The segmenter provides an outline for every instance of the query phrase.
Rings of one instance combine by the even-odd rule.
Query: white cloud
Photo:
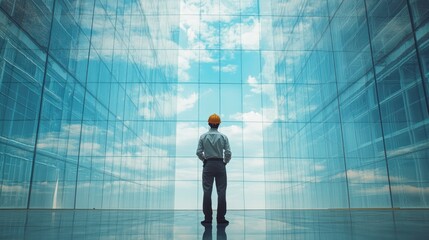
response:
[[[180,27],[186,35],[187,42],[185,47],[189,49],[212,49],[217,47],[220,43],[218,38],[221,38],[222,48],[229,49],[259,49],[260,33],[260,24],[258,18],[254,17],[243,18],[243,22],[239,16],[241,9],[245,9],[251,7],[255,7],[256,3],[251,1],[243,2],[227,1],[223,1],[219,4],[216,2],[202,2],[201,4],[191,1],[186,1],[181,3],[181,12]],[[202,12],[202,18],[195,17],[195,13],[200,11]],[[219,24],[227,23],[227,25],[222,25],[220,34],[219,30]],[[213,15],[206,15],[209,13],[216,13]],[[219,11],[223,15],[218,16]]]
[[[222,131],[226,132],[227,134],[228,132],[228,136],[237,136],[237,137],[241,135],[243,130],[241,127],[242,126],[234,125],[231,125],[227,126],[222,126]]]
[[[397,185],[391,186],[392,191],[397,193],[414,194],[429,194],[429,187],[420,187],[404,184],[399,184],[401,185]]]
[[[198,100],[198,94],[194,92],[188,96],[186,97],[182,96],[178,96],[177,103],[177,113],[180,113],[186,111],[186,110],[194,108],[194,107]]]
[[[245,113],[237,113],[231,116],[231,119],[238,121],[242,121],[246,123],[249,122],[262,122],[265,120],[262,114],[258,112],[252,111]]]
[[[262,89],[261,84],[259,84],[257,79],[256,78],[256,77],[249,75],[247,79],[247,82],[251,88],[251,92],[256,93],[261,93]]]
[[[219,66],[213,66],[212,69],[216,71],[226,72],[228,73],[232,72],[236,72],[237,68],[237,65],[229,64],[225,66],[221,66],[219,69]]]
[[[192,154],[190,155],[195,155],[195,151],[198,143],[199,135],[207,131],[207,127],[205,128],[201,126],[196,123],[181,122],[177,122],[176,129],[176,145],[177,149],[181,150],[186,149],[191,149]]]
[[[25,193],[29,190],[28,189],[21,185],[14,185],[2,184],[0,187],[1,192],[8,193]]]
[[[315,166],[315,170],[318,171],[323,171],[327,168],[326,167],[325,165],[317,164]]]
[[[256,87],[256,83],[257,85],[258,83],[257,79],[253,76],[249,75],[247,79],[247,83],[253,87]],[[258,92],[261,90],[257,91]]]
[[[270,101],[270,106],[272,107],[277,106],[277,96],[276,92],[275,85],[274,83],[267,83],[261,84],[259,80],[255,76],[249,75],[247,78],[247,83],[251,88],[251,92],[257,94],[261,93],[264,94],[269,97]]]
[[[399,156],[411,153],[421,151],[421,150],[429,148],[429,142],[423,142],[419,144],[415,144],[399,148],[390,150],[386,153],[388,157],[392,158],[393,157]]]
[[[199,56],[198,51],[184,50],[179,50],[178,59],[178,78],[179,82],[187,82],[191,79],[188,72],[191,67],[191,62],[195,62],[199,60]]]
[[[90,56],[93,60],[97,61],[97,54],[108,63],[114,60],[114,64],[125,62],[130,58],[139,65],[145,67],[151,68],[160,67],[171,67],[174,69],[178,63],[178,44],[172,36],[179,31],[179,27],[180,18],[178,14],[161,14],[158,16],[152,15],[148,15],[143,18],[141,15],[135,14],[122,18],[118,25],[117,30],[122,30],[119,26],[120,22],[123,26],[127,26],[126,31],[129,27],[130,32],[122,35],[125,37],[129,37],[129,39],[124,39],[124,42],[119,41],[114,33],[115,29],[109,20],[105,18],[105,11],[97,5],[93,24],[93,30],[91,42],[96,49]],[[172,13],[177,10],[179,6],[173,7],[172,3],[164,4],[154,4],[157,2],[145,1],[141,0],[142,6],[149,5],[156,6],[158,10],[164,10],[168,7],[167,12]],[[79,54],[71,56],[79,60],[87,58],[87,54]],[[173,77],[177,75],[177,71],[166,71],[165,74]],[[84,26],[92,26],[88,21]]]
[[[251,17],[251,18],[246,19],[246,21],[241,24],[241,40],[242,48],[245,49],[250,49],[259,50],[260,34],[260,25],[259,21],[255,18]]]
[[[368,183],[383,182],[387,181],[387,175],[381,175],[374,170],[348,170],[347,172],[347,176],[349,180],[353,183]]]
[[[380,172],[380,170],[374,169],[364,169],[362,170],[347,170],[347,175],[347,177],[350,183],[384,183],[388,181],[387,175],[388,174],[384,172]],[[336,175],[332,177],[333,179],[344,178],[345,178],[346,174],[346,173],[343,172]],[[390,177],[390,181],[393,182],[401,182],[404,180],[403,179],[391,176]]]
[[[177,95],[171,92],[167,92],[158,94],[154,96],[146,95],[140,97],[140,104],[139,115],[147,119],[155,119],[158,117],[162,118],[165,117],[172,117],[180,113],[193,108],[198,101],[199,97],[199,94],[195,92],[189,93],[191,94],[184,95],[183,89],[177,89]]]
[[[283,169],[268,169],[266,174],[269,174],[269,178],[270,180],[290,182],[293,183],[300,183],[302,184],[297,184],[298,188],[304,188],[305,182],[319,182],[323,179],[315,172],[321,171],[323,167],[319,164],[315,164],[313,159],[295,159],[285,159]],[[288,186],[285,183],[284,187]]]
[[[363,194],[364,195],[375,195],[388,194],[390,190],[396,194],[412,195],[429,194],[429,187],[419,187],[405,184],[402,184],[398,185],[392,185],[389,190],[389,185],[385,185],[378,187],[362,188],[358,189],[359,193]]]
[[[136,182],[130,181],[122,181],[114,180],[112,181],[105,181],[103,184],[103,188],[111,191],[111,194],[123,194],[125,191],[127,194],[132,193],[144,192],[146,194],[151,194],[147,192],[152,192],[165,191],[168,187],[172,187],[172,182],[168,181],[141,181],[137,184]],[[82,183],[84,184],[79,184],[78,188],[88,188],[92,187],[90,183]]]
[[[97,155],[94,153],[96,153],[100,150],[101,146],[99,143],[93,142],[81,142],[80,147],[80,152],[83,153],[87,153]]]
[[[37,147],[42,150],[50,151],[55,153],[59,152],[60,153],[66,152],[71,155],[79,155],[79,149],[82,154],[104,155],[99,151],[103,148],[101,145],[88,139],[96,139],[100,136],[105,136],[110,137],[114,136],[112,132],[101,128],[97,126],[86,124],[64,124],[59,132],[55,130],[42,134],[37,143]],[[80,143],[79,141],[80,137],[82,134],[82,139]]]
[[[243,113],[237,113],[230,116],[231,119],[238,121],[242,121],[246,124],[247,123],[263,123],[263,127],[266,128],[270,126],[273,122],[279,119],[276,108],[264,108],[260,110],[262,111],[261,112],[251,111]]]

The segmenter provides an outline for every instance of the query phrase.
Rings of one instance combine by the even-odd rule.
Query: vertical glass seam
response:
[[[259,63],[260,69],[259,69],[261,77],[260,77],[261,84],[262,82],[262,73],[263,71],[261,67],[261,47],[262,35],[261,37],[262,32],[261,15],[260,4],[260,0],[256,0],[257,8],[257,12],[259,27],[259,40],[258,44],[259,56]],[[265,203],[264,208],[266,209],[267,202],[266,199],[267,194],[266,193],[266,187],[265,168],[265,164],[263,164],[263,167],[262,165],[264,176],[263,174],[264,186],[264,195]],[[264,139],[263,133],[264,129],[264,125],[262,125],[262,137],[263,143],[265,142]],[[264,148],[262,143],[262,148],[263,152],[262,154],[262,158],[264,158],[265,153]],[[243,84],[242,86],[242,97],[243,95]],[[243,103],[242,105],[243,109],[244,109]]]
[[[103,209],[104,199],[105,180],[106,170],[106,154],[107,148],[105,148],[104,153],[105,159],[104,157],[102,173],[103,173],[102,179],[101,196],[100,208]],[[108,132],[109,126],[110,112],[111,114],[110,105],[111,91],[110,89],[108,94],[108,102],[106,105],[107,110],[106,129],[107,127],[106,132]],[[117,30],[116,26],[117,22],[118,8],[117,8],[115,14],[115,25],[113,28],[114,32],[113,36],[113,44],[112,57],[114,57],[116,38]],[[113,61],[111,61],[111,68],[112,76],[110,76],[110,79],[113,79]],[[106,134],[105,137],[105,143],[107,146],[108,138],[108,134]],[[116,3],[117,7],[119,5],[119,0],[117,0]],[[111,88],[111,82],[109,82],[110,87],[109,89]]]
[[[390,177],[389,166],[387,156],[385,139],[384,128],[382,117],[380,101],[379,96],[378,86],[377,75],[375,66],[376,64],[374,58],[374,54],[372,42],[372,36],[371,34],[369,20],[367,4],[367,0],[364,0],[365,14],[366,21],[368,34],[369,45],[371,56],[372,69],[374,80],[375,93],[377,102],[378,113],[380,124],[380,129],[382,137],[383,149],[384,156],[386,167],[386,171],[388,183],[390,200],[390,207],[393,208],[393,203],[391,186]]]
[[[197,47],[198,53],[198,94],[199,98],[197,110],[198,114],[197,121],[197,134],[200,135],[199,130],[198,130],[201,123],[201,118],[200,120],[201,114],[201,84],[201,45],[198,45],[198,49]],[[198,206],[198,202],[201,197],[201,193],[199,194],[197,193],[201,191],[202,185],[202,173],[203,169],[202,168],[199,159],[196,161],[197,177],[198,175],[201,182],[201,184],[198,188],[198,185],[196,190],[197,194],[197,200],[196,202]],[[200,39],[201,35],[201,21],[202,17],[201,8],[201,1],[199,1],[199,7],[200,5],[199,13],[198,32],[198,36]],[[201,205],[200,207],[197,206],[197,209],[201,209]],[[197,136],[197,137],[199,141],[199,136]],[[198,180],[195,182],[198,183]]]
[[[77,193],[78,183],[79,173],[80,161],[81,157],[80,152],[82,138],[83,128],[84,118],[85,108],[85,104],[87,92],[87,87],[89,68],[90,59],[92,46],[92,42],[93,28],[95,11],[96,1],[98,0],[92,0],[94,1],[93,5],[92,14],[91,25],[91,29],[89,38],[89,42],[88,57],[85,76],[84,90],[84,94],[82,102],[83,106],[82,107],[82,112],[81,116],[80,127],[79,140],[77,150],[78,157],[77,158],[75,184],[74,194],[73,209],[76,209]]]
[[[348,170],[347,166],[346,153],[344,143],[344,134],[342,117],[341,113],[341,109],[340,96],[338,84],[337,67],[335,56],[334,46],[332,32],[332,27],[331,25],[335,15],[334,15],[328,20],[329,22],[329,32],[331,41],[331,46],[333,62],[334,74],[336,90],[336,96],[338,111],[340,129],[341,139],[341,144],[343,153],[344,171],[345,176],[347,193],[348,206],[349,210],[351,208],[350,193],[348,177]],[[338,10],[340,6],[339,6],[336,11],[338,11]],[[329,10],[329,5],[328,7],[328,12]]]
[[[40,101],[37,124],[35,136],[35,139],[33,151],[31,171],[30,175],[29,188],[27,202],[27,209],[29,209],[30,208],[31,196],[33,188],[33,183],[35,168],[37,152],[37,147],[39,139],[41,121],[42,117],[43,105],[44,96],[47,73],[49,61],[49,52],[51,43],[52,35],[53,24],[55,16],[56,0],[54,0],[52,9],[52,13],[50,26],[48,44],[46,50],[46,54],[44,70],[43,79],[41,89]]]
[[[240,55],[240,66],[241,64],[240,70],[240,74],[241,94],[242,101],[241,106],[241,112],[244,113],[243,98],[243,47],[242,30],[243,16],[241,10],[240,13],[240,22],[239,27],[240,35],[239,40],[240,38],[240,49],[239,47]],[[243,203],[243,209],[246,209],[245,189],[245,183],[244,179],[245,173],[245,169],[244,165],[245,163],[244,158],[245,160],[244,154],[245,150],[244,149],[244,116],[245,115],[241,114],[241,120],[242,124],[241,129],[242,129],[241,134],[241,138],[242,166],[242,176],[243,196],[242,195]],[[240,9],[242,9],[242,1],[240,1]]]
[[[427,94],[428,89],[428,85],[423,69],[423,65],[421,61],[420,47],[419,46],[417,38],[416,31],[417,30],[414,21],[414,16],[411,7],[410,0],[406,0],[408,10],[412,29],[412,33],[415,47],[416,51],[416,55],[419,68],[419,72],[420,74],[423,87],[423,91],[426,104],[426,108],[428,115],[429,113],[429,105],[428,92]]]
[[[219,113],[220,116],[222,112],[222,103],[221,96],[222,98],[221,83],[221,77],[222,73],[221,66],[221,48],[222,50],[221,43],[221,37],[220,14],[220,5],[221,7],[220,0],[218,2],[218,14],[217,25],[218,43],[218,49],[217,47],[218,55],[218,90],[219,88],[218,95]]]

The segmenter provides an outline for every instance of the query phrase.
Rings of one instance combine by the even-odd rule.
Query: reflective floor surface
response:
[[[231,223],[227,226],[219,226],[215,223],[210,227],[205,227],[200,224],[203,214],[199,211],[175,211],[89,210],[0,210],[0,239],[98,239],[252,239],[342,239],[429,239],[429,210],[268,210],[228,211],[227,218]]]

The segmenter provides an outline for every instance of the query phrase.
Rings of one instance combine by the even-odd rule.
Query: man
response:
[[[203,171],[202,178],[204,195],[203,198],[203,212],[205,216],[205,220],[201,222],[203,225],[212,223],[212,207],[211,196],[214,179],[216,182],[216,186],[218,198],[217,217],[217,224],[228,224],[229,222],[225,219],[226,209],[226,198],[227,178],[225,165],[231,160],[231,152],[227,136],[219,132],[218,128],[221,122],[220,117],[216,114],[212,114],[208,120],[208,125],[210,126],[210,130],[200,136],[200,137],[196,154],[201,161],[203,161]]]

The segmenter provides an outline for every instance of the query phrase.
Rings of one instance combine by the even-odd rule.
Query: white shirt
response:
[[[210,128],[210,130],[200,136],[200,137],[196,154],[200,160],[204,161],[205,159],[214,158],[224,158],[224,162],[227,163],[231,160],[231,152],[229,142],[227,136],[221,133],[215,128]]]

